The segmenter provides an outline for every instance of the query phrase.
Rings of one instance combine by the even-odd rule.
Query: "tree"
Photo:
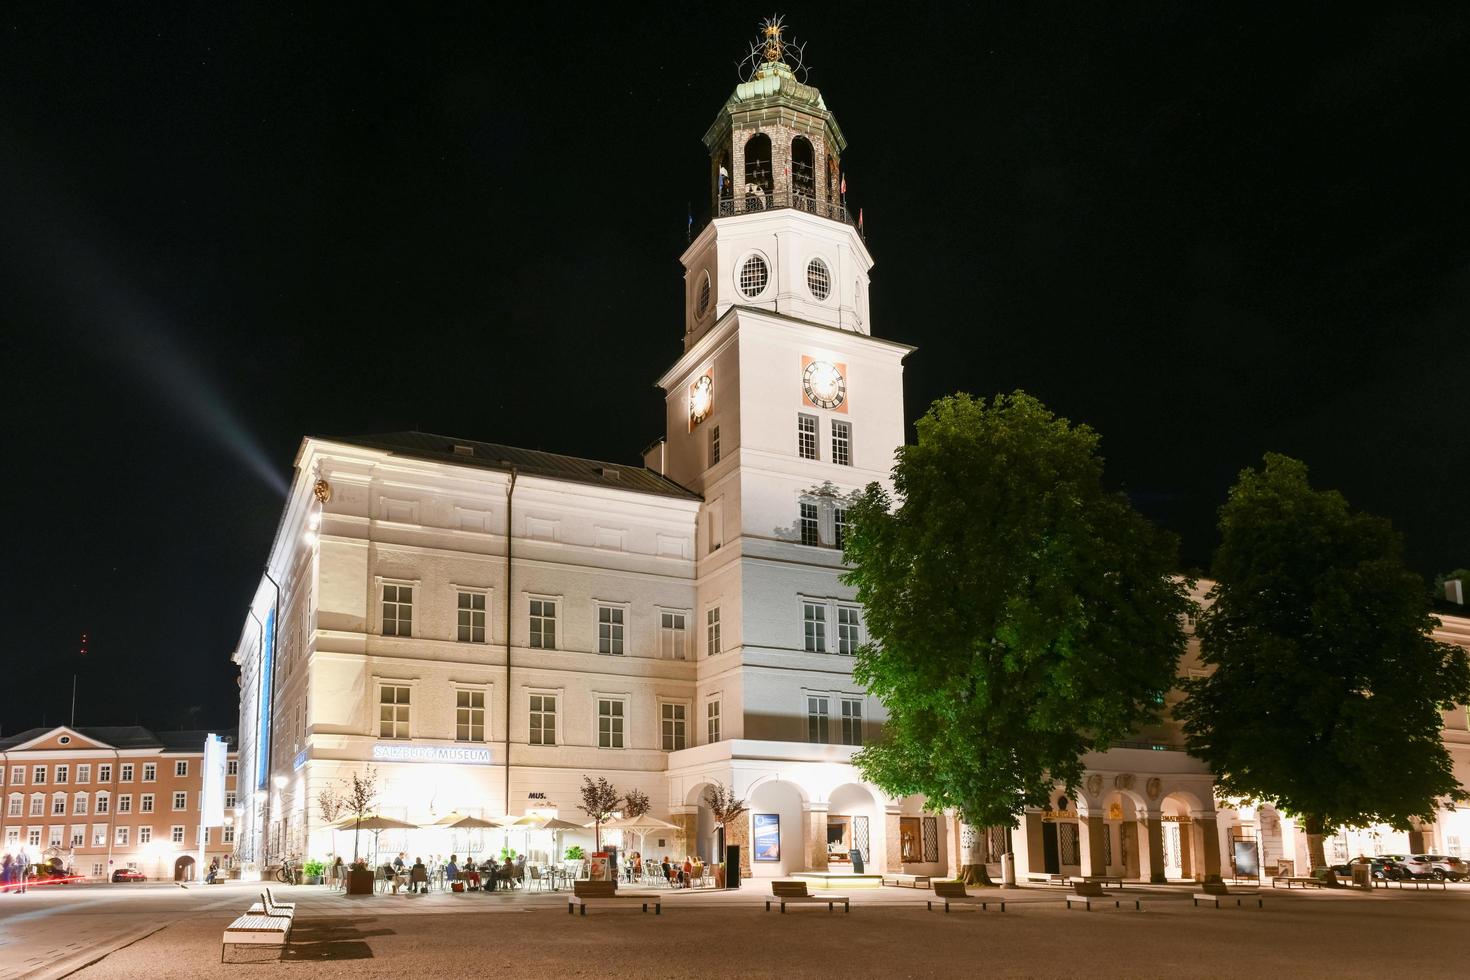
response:
[[[728,827],[741,817],[748,808],[745,800],[737,796],[731,788],[727,788],[722,782],[717,781],[705,789],[703,795],[703,803],[711,812],[712,818],[724,833],[724,840],[729,840]]]
[[[916,424],[918,443],[900,448],[893,474],[897,502],[875,483],[849,508],[844,557],[852,568],[845,578],[865,607],[869,640],[857,653],[854,676],[882,701],[890,717],[879,740],[859,751],[854,760],[865,777],[893,795],[924,794],[929,810],[955,809],[972,840],[983,826],[1013,825],[1024,806],[1045,806],[1055,783],[1073,790],[1082,777],[1081,754],[1101,749],[1154,719],[1185,646],[1182,619],[1191,608],[1187,582],[1174,576],[1176,543],[1102,486],[1103,463],[1094,430],[1056,417],[1034,398],[1019,392],[989,402],[962,394],[938,400]],[[982,862],[970,856],[960,876],[971,883],[989,881]]]
[[[1385,519],[1352,510],[1341,493],[1312,489],[1305,464],[1284,455],[1266,454],[1263,471],[1243,470],[1220,512],[1221,541],[1211,569],[1216,582],[1197,626],[1203,663],[1212,674],[1185,682],[1187,698],[1178,708],[1191,752],[1216,771],[1221,795],[1268,802],[1303,819],[1313,868],[1324,867],[1323,833],[1327,827],[1382,822],[1404,829],[1412,818],[1432,819],[1439,800],[1463,797],[1441,739],[1441,709],[1470,699],[1470,670],[1464,650],[1432,640],[1433,621],[1422,580],[1402,565],[1400,538]]]
[[[621,810],[623,817],[633,819],[648,813],[651,808],[650,800],[645,792],[635,788],[630,790],[625,794]]]
[[[601,851],[600,833],[601,825],[617,810],[622,798],[617,789],[604,778],[600,777],[594,782],[590,777],[584,776],[581,791],[581,808],[595,823],[595,846],[597,851]]]
[[[345,810],[354,815],[354,863],[358,861],[360,825],[363,819],[372,812],[377,797],[377,776],[376,769],[370,767],[362,773],[355,772],[351,774],[349,787],[344,799]]]
[[[319,813],[324,823],[331,827],[342,815],[346,806],[346,801],[334,785],[330,784],[322,788],[318,794],[317,801]],[[335,853],[335,827],[331,831],[332,841],[332,848]]]

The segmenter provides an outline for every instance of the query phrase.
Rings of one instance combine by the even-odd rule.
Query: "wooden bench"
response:
[[[887,873],[882,876],[882,884],[888,886],[918,888],[929,888],[931,884],[931,878],[927,875],[923,875],[900,873]]]
[[[932,911],[935,902],[942,900],[944,912],[949,913],[951,903],[960,903],[979,906],[982,911],[988,910],[989,904],[997,904],[1000,912],[1005,912],[1005,900],[994,900],[967,893],[964,883],[960,881],[933,881],[932,886],[935,898],[926,901],[927,908]]]
[[[1372,884],[1375,888],[1379,887],[1386,888],[1394,886],[1401,888],[1408,886],[1416,888],[1430,888],[1437,886],[1447,891],[1447,884],[1444,880],[1426,879],[1411,879],[1374,879]]]
[[[616,881],[579,880],[574,882],[572,895],[568,900],[568,915],[580,908],[580,914],[585,916],[589,902],[596,904],[640,905],[644,914],[652,904],[656,915],[661,915],[661,898],[656,895],[618,895]]]
[[[294,917],[295,903],[287,905],[279,904],[274,902],[272,893],[267,889],[260,894],[260,901],[251,905],[246,914],[290,918]]]
[[[1211,904],[1216,908],[1220,908],[1220,901],[1234,899],[1237,907],[1242,907],[1246,899],[1255,899],[1259,908],[1263,908],[1263,901],[1258,890],[1240,891],[1230,891],[1223,882],[1207,881],[1202,884],[1202,892],[1193,895],[1193,903],[1196,908],[1203,901]]]
[[[830,912],[835,911],[835,904],[839,903],[844,906],[844,911],[850,913],[849,900],[846,896],[834,895],[812,895],[808,893],[807,883],[803,881],[772,881],[772,897],[765,900],[765,910],[769,912],[773,901],[779,901],[780,911],[784,914],[788,903],[826,903]]]
[[[1122,876],[1105,875],[1095,875],[1093,876],[1074,876],[1066,880],[1068,884],[1073,884],[1077,882],[1095,882],[1104,887],[1111,886],[1115,887],[1120,890],[1123,888],[1123,880]]]
[[[1273,876],[1272,881],[1272,887],[1276,888],[1279,884],[1289,889],[1293,887],[1312,887],[1319,888],[1323,887],[1322,881],[1314,877],[1292,876]]]
[[[1092,881],[1073,880],[1074,893],[1066,896],[1065,903],[1069,910],[1075,905],[1081,905],[1089,912],[1095,904],[1104,907],[1122,908],[1127,900],[1116,899],[1104,896],[1104,890],[1101,883]],[[1141,910],[1140,901],[1133,899],[1134,910]]]
[[[234,920],[224,931],[222,940],[221,963],[225,962],[226,951],[230,946],[253,945],[264,945],[284,948],[288,942],[293,920],[289,917],[245,914]]]

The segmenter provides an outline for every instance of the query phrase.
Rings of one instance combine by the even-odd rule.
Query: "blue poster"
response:
[[[753,814],[754,837],[753,852],[753,860],[775,862],[780,860],[780,830],[778,814]]]

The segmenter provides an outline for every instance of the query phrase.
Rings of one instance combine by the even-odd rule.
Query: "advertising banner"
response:
[[[754,861],[774,862],[780,860],[780,814],[753,814],[753,850],[752,857]]]
[[[204,748],[202,780],[201,825],[207,827],[222,826],[226,823],[225,794],[228,745],[214,733],[210,733],[205,741]]]

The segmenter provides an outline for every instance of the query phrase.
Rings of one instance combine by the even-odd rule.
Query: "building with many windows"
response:
[[[0,787],[5,807],[0,813],[0,850],[13,854],[23,846],[32,862],[57,858],[76,874],[103,880],[120,868],[133,868],[152,878],[185,880],[194,877],[202,842],[205,861],[231,858],[235,849],[234,825],[203,826],[205,741],[210,733],[202,731],[153,732],[137,726],[72,728],[35,728],[0,740]],[[222,804],[227,815],[233,812],[236,758],[233,731],[219,733],[229,746]]]

